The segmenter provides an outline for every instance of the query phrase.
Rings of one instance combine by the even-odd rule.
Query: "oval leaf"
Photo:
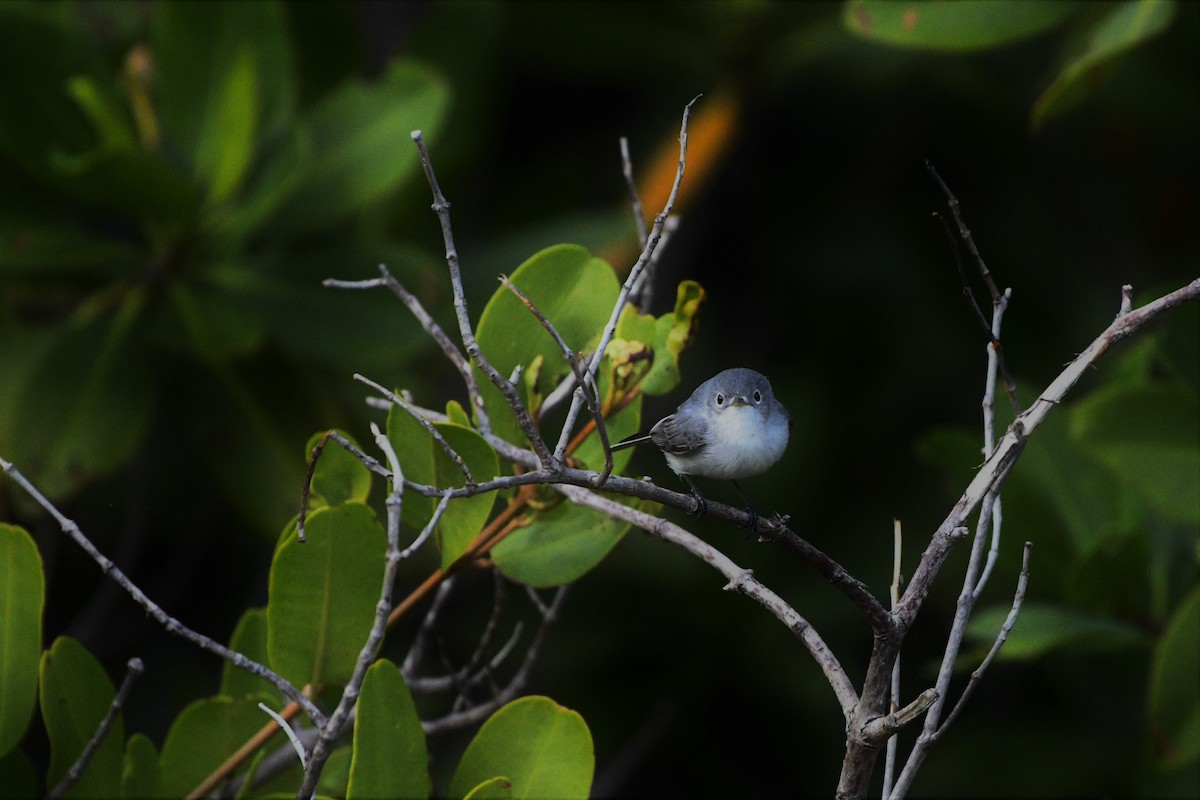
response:
[[[429,797],[432,787],[428,769],[425,736],[409,690],[398,668],[391,661],[379,660],[368,669],[357,705],[354,727],[353,750],[347,794],[348,800],[363,798],[424,798]]]
[[[173,722],[164,742],[160,762],[163,795],[169,797],[185,797],[271,719],[257,707],[256,699],[235,699],[219,697],[198,700],[188,705]],[[277,731],[266,746],[271,749],[285,741],[283,731]]]
[[[229,648],[263,664],[269,663],[268,642],[268,616],[265,608],[250,608],[245,611],[236,626],[229,642]],[[233,698],[267,696],[277,705],[283,705],[282,694],[274,685],[225,661],[223,667],[219,695]]]
[[[309,498],[311,509],[326,505],[332,506],[350,502],[364,503],[368,498],[371,481],[371,474],[358,458],[331,439],[325,445],[314,470]],[[306,461],[312,458],[313,449],[326,434],[322,432],[313,435],[308,441],[305,448]],[[357,442],[342,430],[338,432],[357,447]]]
[[[394,407],[389,412],[387,424],[388,437],[396,451],[406,480],[445,489],[465,486],[467,476],[425,429],[402,408]],[[441,548],[442,566],[446,566],[459,557],[487,521],[496,498],[495,492],[467,498],[455,498],[449,502],[436,530],[437,540]],[[475,481],[479,483],[490,480],[499,474],[499,463],[495,452],[479,434],[472,429],[449,423],[435,423],[435,427],[449,445],[463,460]],[[418,529],[426,525],[439,498],[431,498],[409,491],[404,494],[402,515],[405,522]]]
[[[545,696],[528,696],[511,702],[494,713],[483,725],[467,748],[451,781],[449,796],[455,798],[464,797],[483,784],[502,776],[511,782],[513,797],[588,797],[594,772],[594,758],[592,738],[586,723],[578,713],[559,705]]]
[[[1184,600],[1174,614],[1156,647],[1150,676],[1148,712],[1150,732],[1149,739],[1162,766],[1167,768],[1183,766],[1200,758],[1200,686],[1195,678],[1200,674],[1200,638],[1196,635],[1200,628],[1200,589],[1196,589]]]
[[[895,46],[948,51],[974,51],[1013,43],[1041,33],[1055,26],[1077,10],[1076,3],[1044,0],[1010,0],[1006,2],[946,2],[942,0],[910,0],[906,2],[891,0],[852,0],[844,6],[843,21],[850,31],[862,37]]]
[[[152,798],[162,796],[161,783],[161,772],[158,753],[150,739],[143,734],[139,733],[131,736],[127,742],[122,773],[122,798]]]
[[[51,788],[58,783],[83,751],[105,716],[115,695],[113,684],[95,657],[74,639],[59,637],[43,655],[41,665],[40,704],[52,753],[45,783]],[[70,798],[118,797],[120,793],[124,739],[123,721],[119,713],[107,735],[95,752],[81,778],[63,796]]]
[[[538,252],[513,272],[510,279],[553,324],[569,347],[578,352],[597,345],[619,293],[619,284],[610,266],[578,245],[558,245]],[[476,333],[481,350],[497,370],[507,378],[518,365],[527,368],[540,357],[543,363],[536,387],[544,397],[571,371],[558,346],[536,318],[512,292],[502,286],[494,294],[481,314]],[[495,433],[511,442],[525,442],[508,404],[485,376],[479,375],[479,383]]]
[[[538,587],[558,586],[576,580],[597,565],[620,540],[629,528],[629,524],[615,520],[597,511],[563,502],[537,514],[531,523],[513,532],[493,549],[492,554],[496,564],[503,574],[515,581]]]
[[[22,738],[34,711],[37,697],[39,664],[42,640],[42,613],[45,591],[42,563],[36,545],[27,532],[17,526],[0,523],[0,699],[0,757],[12,750]]]
[[[1149,642],[1147,635],[1137,628],[1113,617],[1081,611],[1069,607],[1030,603],[1025,603],[998,656],[1003,659],[1029,659],[1043,656],[1055,650],[1070,647],[1090,651],[1101,651],[1143,647]],[[989,646],[1009,612],[1009,607],[995,606],[980,610],[968,623],[967,634],[973,638],[984,640]]]
[[[301,544],[291,530],[275,552],[270,574],[268,613],[268,647],[271,665],[277,672],[296,685],[342,683],[348,680],[372,625],[381,588],[386,541],[384,532],[371,509],[358,503],[320,509],[309,516],[306,528],[307,541]]]
[[[1133,0],[1103,5],[1103,13],[1072,39],[1058,75],[1037,100],[1031,112],[1032,127],[1036,130],[1048,119],[1062,114],[1076,106],[1100,85],[1103,71],[1123,52],[1142,43],[1163,31],[1174,15],[1175,5],[1171,0]]]
[[[1119,481],[1146,498],[1157,511],[1170,520],[1192,525],[1200,524],[1200,415],[1200,394],[1183,386],[1155,384],[1131,385],[1122,384],[1097,391],[1076,405],[1071,416],[1071,435],[1081,446],[1111,469]]]

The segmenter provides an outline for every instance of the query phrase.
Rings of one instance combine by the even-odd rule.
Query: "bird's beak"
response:
[[[744,395],[735,395],[731,397],[729,402],[730,406],[736,406],[740,405],[749,406],[750,404],[749,400]]]

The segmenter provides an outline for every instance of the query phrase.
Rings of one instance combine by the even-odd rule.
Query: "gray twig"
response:
[[[143,662],[138,658],[132,658],[127,663],[127,672],[105,715],[81,753],[60,781],[46,794],[47,800],[55,800],[64,794],[79,781],[95,753],[113,726],[117,715],[125,704],[136,680],[144,671]]]
[[[291,700],[299,704],[314,722],[326,720],[323,712],[295,686],[267,667],[193,630],[169,615],[128,578],[122,570],[94,546],[74,521],[68,518],[35,487],[12,463],[0,457],[0,468],[46,511],[56,520],[62,530],[79,545],[106,575],[117,583],[142,608],[169,633],[177,635],[214,654],[233,665],[269,682]]]
[[[622,164],[622,171],[630,196],[632,213],[637,231],[639,245],[644,247],[647,242],[648,233],[643,209],[634,178],[632,164],[627,137],[620,137],[619,142]]]
[[[353,378],[373,388],[393,403],[399,406],[420,424],[464,475],[466,487],[474,486],[476,482],[464,460],[458,452],[454,450],[434,424],[410,403],[398,394],[386,388],[374,381],[358,373],[354,373]]]
[[[560,466],[550,451],[520,398],[513,383],[500,374],[483,354],[473,332],[468,314],[456,247],[450,220],[450,204],[442,193],[420,131],[412,131],[411,137],[418,150],[423,168],[434,199],[432,207],[440,222],[454,299],[454,306],[463,343],[469,358],[489,379],[503,395],[514,413],[519,427],[545,467],[552,470]]]

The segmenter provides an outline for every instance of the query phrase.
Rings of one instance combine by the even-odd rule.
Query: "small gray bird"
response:
[[[675,412],[656,423],[647,434],[626,439],[613,445],[612,449],[617,450],[649,441],[662,450],[671,469],[685,481],[697,502],[696,513],[705,511],[706,503],[689,476],[698,476],[731,480],[741,494],[752,517],[752,528],[756,527],[757,515],[737,480],[763,472],[779,460],[787,445],[791,424],[788,412],[775,397],[768,379],[756,371],[745,368],[732,368],[721,372],[699,386]]]

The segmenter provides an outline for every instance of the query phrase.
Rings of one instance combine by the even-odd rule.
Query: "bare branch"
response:
[[[934,739],[939,738],[958,716],[979,681],[1000,650],[1016,620],[1025,596],[1029,577],[1029,564],[1032,547],[1032,542],[1026,542],[1023,551],[1022,564],[1011,608],[997,635],[992,647],[982,662],[972,673],[965,689],[948,716],[934,734]]]
[[[117,715],[123,707],[137,679],[146,670],[140,658],[132,658],[127,663],[127,672],[106,713],[97,728],[79,756],[59,782],[46,794],[47,800],[55,800],[64,794],[79,781],[95,753],[113,726]]]
[[[523,661],[513,678],[488,701],[465,710],[452,713],[441,718],[422,723],[423,730],[428,735],[449,731],[482,721],[494,711],[516,697],[527,683],[531,670],[539,655],[550,627],[556,622],[567,590],[566,585],[558,588],[555,597],[543,618],[543,622],[526,653]]]
[[[648,233],[643,209],[634,178],[632,164],[627,137],[620,137],[619,142],[622,164],[622,171],[631,199],[631,208],[633,217],[637,230],[639,244],[644,247],[647,241]]]
[[[181,637],[227,661],[231,664],[269,682],[299,706],[315,721],[326,719],[322,711],[295,686],[267,667],[193,630],[169,615],[128,578],[120,568],[98,550],[82,532],[78,525],[60,512],[12,463],[0,457],[0,468],[46,511],[56,520],[62,530],[80,546],[97,565],[104,574],[116,582],[140,606],[168,632]]]
[[[354,379],[371,387],[400,407],[420,424],[464,475],[466,487],[474,486],[476,482],[461,455],[452,448],[441,433],[428,418],[421,414],[419,410],[401,396],[359,373],[354,373]]]
[[[595,509],[613,518],[625,521],[661,539],[683,548],[715,569],[728,579],[725,589],[736,591],[757,602],[788,627],[810,652],[830,683],[848,720],[858,702],[858,694],[835,656],[812,625],[776,594],[753,577],[751,571],[740,567],[720,551],[682,528],[666,520],[619,503],[579,487],[558,484],[553,487],[577,505]]]
[[[500,374],[483,354],[473,332],[468,314],[455,243],[449,215],[450,204],[442,193],[420,131],[412,131],[411,137],[417,147],[425,174],[434,198],[433,209],[440,221],[446,252],[446,259],[450,274],[456,314],[463,343],[469,358],[489,379],[504,396],[515,415],[519,427],[546,468],[553,470],[559,466],[537,429],[535,424],[521,400],[513,383]]]
[[[501,276],[501,283],[514,294],[538,320],[556,343],[575,376],[596,426],[602,445],[605,456],[605,467],[597,481],[597,485],[601,485],[614,468],[610,442],[608,436],[600,403],[599,390],[594,378],[583,366],[578,355],[569,346],[552,323],[530,299],[506,276]],[[560,460],[565,456],[566,438],[564,434],[556,448],[555,458]],[[570,429],[564,425],[563,434],[568,433]]]

